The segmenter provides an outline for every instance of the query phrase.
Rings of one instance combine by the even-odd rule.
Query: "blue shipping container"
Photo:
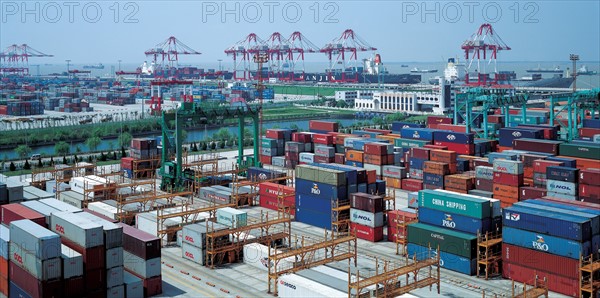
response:
[[[444,186],[444,176],[442,175],[438,175],[424,172],[423,175],[423,183],[436,186],[443,188]]]
[[[433,134],[433,139],[434,141],[454,143],[461,144],[473,144],[474,142],[474,134],[472,133],[460,133],[456,132],[438,131],[434,131]]]
[[[501,128],[499,131],[499,145],[505,147],[513,147],[513,140],[521,138],[543,139],[543,131],[539,129],[527,128],[519,127],[517,128]]]
[[[350,161],[346,161],[346,163],[345,164],[349,166],[358,167],[363,167],[364,164],[361,162]]]
[[[563,208],[563,206],[549,206],[544,204],[540,204],[539,201],[535,202],[536,201],[525,200],[527,201],[517,203],[516,206],[520,206],[554,212],[563,213],[568,215],[580,217],[585,218],[591,221],[591,227],[592,235],[596,235],[600,233],[600,216],[586,212],[579,211],[568,208]],[[551,205],[553,203],[550,201]]]
[[[503,223],[504,227],[511,227],[562,238],[570,239],[578,241],[587,241],[591,239],[591,223],[589,219],[553,212],[513,205],[502,210],[503,216]]]
[[[391,130],[396,134],[400,132],[402,128],[425,128],[425,126],[424,124],[420,124],[405,122],[392,122],[392,128]]]
[[[327,229],[331,230],[331,219],[332,217],[331,212],[320,212],[309,209],[305,209],[296,207],[295,219],[296,221],[304,223],[321,228]]]
[[[497,152],[493,152],[488,154],[488,162],[491,164],[493,164],[494,160],[499,159],[513,160],[517,160],[517,155],[515,154],[510,154],[502,152],[503,153]]]
[[[422,170],[424,162],[428,160],[422,159],[421,159],[410,157],[409,160],[409,164],[411,169],[417,169]]]
[[[593,128],[600,129],[600,119],[584,119],[583,122],[583,127],[589,128]]]
[[[365,193],[367,193],[368,187],[366,183],[361,183],[359,184],[358,185],[358,192]]]
[[[367,184],[367,193],[370,194],[375,194],[377,190],[376,185],[375,183],[370,183],[372,184]]]
[[[376,180],[376,189],[377,193],[381,194],[385,194],[386,192],[386,184],[385,180]]]
[[[434,130],[433,129],[423,128],[404,128],[400,130],[400,134],[402,138],[412,139],[425,140],[432,141],[433,139],[433,134]]]
[[[504,226],[503,229],[503,242],[514,245],[526,248],[542,251],[553,254],[578,260],[580,255],[591,255],[591,245],[590,241],[583,242],[579,242],[532,232]]]
[[[446,252],[440,251],[440,266],[443,268],[465,274],[470,275],[476,275],[477,259],[470,259],[460,256]],[[430,256],[434,258],[436,257],[437,251],[436,249],[426,247],[418,245],[412,243],[408,243],[407,248],[408,255],[411,259],[415,254],[418,261],[424,260]]]
[[[32,296],[18,286],[13,282],[12,281],[8,283],[10,283],[9,290],[9,297],[28,298],[32,298]]]
[[[340,199],[344,200],[348,198],[347,187],[345,186],[335,186],[328,184],[311,181],[303,179],[296,178],[296,184],[295,188],[297,193],[301,194],[305,194],[317,196],[321,198],[332,200],[333,199]]]
[[[494,231],[496,227],[492,227],[492,222],[491,218],[479,219],[445,212],[423,207],[419,207],[418,218],[419,222],[454,230],[460,231],[473,234],[477,234],[477,232],[485,233],[489,231]]]
[[[546,160],[550,161],[554,161],[563,162],[563,166],[565,167],[576,168],[576,160],[571,158],[566,158],[560,157],[551,156],[546,158]]]
[[[546,178],[549,180],[563,181],[567,182],[576,183],[578,182],[578,177],[579,169],[575,168],[568,167],[554,166],[548,166],[546,169]]]
[[[332,206],[332,199],[325,198],[320,196],[298,193],[296,193],[295,198],[296,208],[303,209],[307,209],[319,212],[330,213]]]

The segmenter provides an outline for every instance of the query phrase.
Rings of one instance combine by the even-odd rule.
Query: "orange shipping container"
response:
[[[8,279],[4,277],[0,276],[0,294],[1,292],[4,296],[5,297],[9,297],[9,293],[8,292],[9,288]]]
[[[600,159],[597,160],[593,159],[577,158],[566,156],[559,156],[557,157],[564,158],[576,159],[576,167],[579,169],[596,168],[600,168]]]
[[[392,144],[394,144],[396,138],[397,139],[398,137],[387,135],[377,135],[376,138],[379,139],[386,140],[390,142]]]
[[[385,182],[386,182],[386,187],[388,187],[400,189],[401,187],[401,179],[388,177],[383,177]]]
[[[524,172],[523,174],[525,178],[533,178],[533,171],[534,173],[533,167],[524,167]]]
[[[375,165],[382,165],[387,164],[387,155],[383,156],[367,154],[364,154],[364,163]]]
[[[352,150],[348,150],[346,153],[346,160],[349,161],[361,162],[362,163],[364,158],[364,154],[362,151]]]
[[[457,189],[455,188],[446,187],[443,189],[450,191],[458,193],[467,194],[468,194],[468,191],[466,190]]]
[[[337,134],[335,137],[335,144],[340,145],[344,145],[344,142],[345,138],[354,137],[356,137],[356,135],[348,134]]]
[[[511,150],[514,148],[510,147],[498,146],[497,148],[497,152],[502,152],[506,150]]]
[[[505,197],[517,200],[519,196],[519,187],[505,185],[494,183],[493,190],[493,194],[494,198],[501,197]]]
[[[444,177],[444,186],[448,188],[452,188],[462,190],[469,190],[474,188],[474,182],[475,178],[464,175],[449,175]]]
[[[455,151],[437,150],[430,150],[430,159],[431,161],[435,161],[447,163],[455,163],[457,158],[457,155]]]
[[[5,277],[6,279],[9,275],[8,274],[8,261],[6,260],[2,257],[0,257],[0,277]]]
[[[450,173],[449,167],[448,163],[444,163],[431,161],[425,161],[423,164],[423,172],[428,173],[439,175],[446,175]]]

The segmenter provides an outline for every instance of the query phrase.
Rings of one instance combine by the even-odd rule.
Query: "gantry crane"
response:
[[[491,24],[482,24],[472,36],[462,44],[461,49],[463,49],[465,53],[465,58],[468,64],[466,73],[465,74],[465,83],[468,85],[477,85],[479,86],[498,83],[497,58],[497,52],[505,50],[512,50],[500,37],[494,30]],[[481,66],[485,67],[486,59],[488,64],[494,63],[494,73],[495,75],[491,82],[488,82],[488,74],[486,70],[482,70]],[[475,72],[477,76],[476,80],[471,80],[469,73],[474,61],[476,60],[476,67]]]
[[[173,36],[172,36],[148,50],[144,52],[146,56],[151,56],[155,65],[160,65],[161,67],[165,67],[165,61],[169,67],[176,67],[178,64],[179,55],[200,55],[201,53],[189,47]],[[159,56],[161,59],[159,62]]]
[[[320,52],[324,53],[327,55],[329,62],[329,68],[327,71],[329,79],[329,82],[358,82],[358,73],[354,73],[354,77],[346,77],[345,69],[348,65],[347,62],[357,61],[357,52],[376,51],[377,49],[368,44],[365,40],[360,37],[351,29],[346,29],[341,35],[341,36],[333,40],[320,49]],[[339,63],[343,69],[341,69],[341,78],[335,78],[334,76],[336,71],[334,69]],[[348,52],[349,57],[346,56]]]
[[[32,48],[26,44],[19,45],[15,44],[8,46],[4,52],[0,52],[0,75],[29,75],[29,66],[28,62],[30,57],[53,57],[53,55],[46,54]]]

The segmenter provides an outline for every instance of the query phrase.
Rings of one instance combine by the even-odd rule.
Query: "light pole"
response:
[[[68,62],[67,63],[67,72],[69,72],[70,68],[70,64],[71,60],[69,59],[68,59],[64,61]]]
[[[577,71],[576,66],[576,61],[580,60],[579,59],[579,55],[575,54],[570,54],[570,60],[572,61],[573,65],[573,71],[572,75],[574,79],[573,84],[573,92],[576,92]]]
[[[121,71],[121,64],[122,60],[118,60],[118,70]]]

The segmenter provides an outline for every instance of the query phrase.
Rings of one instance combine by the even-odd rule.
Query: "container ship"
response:
[[[555,66],[555,67],[550,69],[546,68],[541,68],[538,64],[538,66],[537,68],[527,69],[526,72],[531,73],[553,73],[562,74],[563,72],[563,71],[559,66]]]
[[[97,63],[99,64],[89,65],[85,65],[84,64],[83,69],[104,69],[104,65],[101,63]]]

